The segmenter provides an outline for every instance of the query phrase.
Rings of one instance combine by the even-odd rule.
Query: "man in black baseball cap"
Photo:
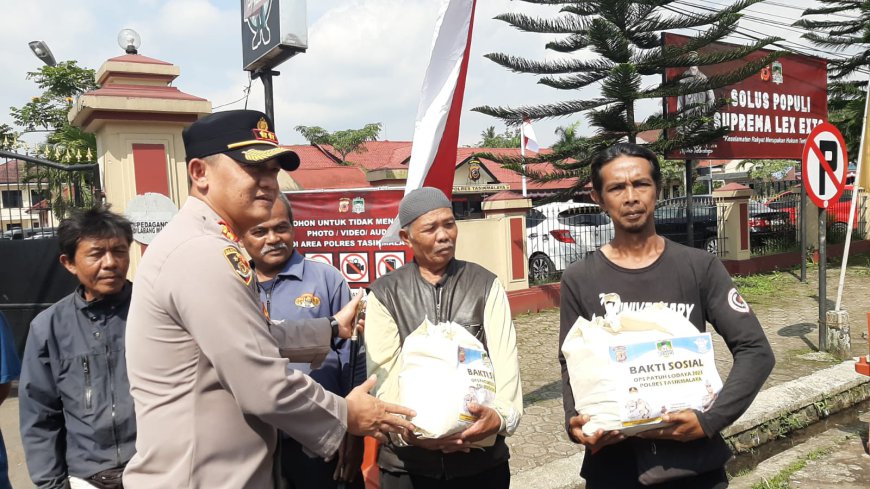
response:
[[[214,113],[195,122],[183,131],[183,136],[187,161],[216,154],[224,154],[244,165],[256,165],[275,158],[283,170],[290,171],[297,169],[300,162],[298,155],[288,148],[279,146],[278,139],[272,130],[273,124],[271,118],[261,112],[252,110],[235,110]]]
[[[126,468],[123,483],[129,489],[175,487],[272,488],[272,458],[279,428],[320,458],[332,458],[348,432],[357,436],[373,436],[386,443],[386,432],[407,432],[414,427],[406,418],[415,415],[413,411],[381,401],[368,394],[375,382],[374,376],[343,398],[330,392],[299,371],[287,369],[288,360],[299,363],[319,363],[331,350],[334,338],[350,338],[359,296],[331,317],[271,323],[263,312],[254,272],[240,248],[237,238],[254,226],[270,219],[279,191],[278,174],[299,166],[298,155],[279,146],[268,117],[257,111],[232,111],[213,114],[191,125],[183,134],[187,157],[189,196],[181,209],[150,244],[137,269],[126,332],[128,373],[138,426],[135,455]]]

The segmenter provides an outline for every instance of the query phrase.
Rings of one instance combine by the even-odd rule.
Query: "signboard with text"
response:
[[[398,206],[404,193],[403,189],[362,189],[318,192],[286,192],[292,205],[295,231],[294,246],[306,258],[328,263],[338,269],[352,288],[364,287],[380,277],[413,259],[411,249],[399,242],[380,246],[380,240],[398,213]]]
[[[700,146],[681,150],[667,155],[671,159],[799,159],[808,134],[818,125],[827,120],[827,62],[823,59],[804,55],[786,54],[745,80],[716,90],[679,97],[665,98],[665,113],[672,114],[678,112],[683,104],[689,107],[702,103],[712,103],[716,100],[727,99],[728,103],[715,113],[711,125],[728,127],[731,131],[722,138]],[[770,54],[770,50],[759,50],[737,61],[707,66],[665,69],[665,80],[693,80],[711,78],[737,70],[750,61],[758,60]],[[691,38],[666,32],[663,37],[664,46],[682,46]],[[736,45],[725,43],[714,43],[699,50],[699,55],[734,49]]]

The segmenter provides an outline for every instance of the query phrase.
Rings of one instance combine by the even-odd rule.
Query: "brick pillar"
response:
[[[153,192],[167,195],[179,208],[189,195],[183,142],[181,136],[182,130],[200,117],[211,113],[211,103],[207,100],[182,92],[170,84],[180,73],[180,69],[173,64],[136,54],[126,54],[106,61],[96,73],[96,79],[100,87],[79,97],[69,115],[71,124],[97,135],[97,159],[101,171],[102,187],[113,211],[123,213],[131,200],[138,195]],[[134,273],[143,249],[135,242],[131,254],[130,278]]]
[[[528,289],[528,260],[526,248],[525,214],[531,206],[531,200],[509,191],[502,191],[485,199],[481,206],[486,218],[459,221],[460,230],[456,253],[457,258],[477,263],[485,267],[498,276],[507,291]]]
[[[721,259],[726,260],[747,260],[751,257],[749,227],[749,202],[751,194],[751,189],[743,185],[735,183],[730,183],[712,192],[717,205],[717,219],[720,224],[718,228],[718,243]]]

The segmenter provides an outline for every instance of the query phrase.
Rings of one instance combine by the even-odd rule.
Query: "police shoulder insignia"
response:
[[[305,293],[295,299],[295,305],[299,307],[309,308],[313,308],[319,306],[321,302],[320,298],[314,295],[309,293]]]
[[[244,284],[249,286],[253,280],[253,271],[245,258],[241,253],[237,247],[229,246],[223,250],[225,257],[234,271],[236,275]]]

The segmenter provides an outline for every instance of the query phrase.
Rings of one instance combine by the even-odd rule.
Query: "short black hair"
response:
[[[289,200],[283,192],[279,191],[277,199],[282,203],[286,210],[290,224],[293,225],[293,215],[292,206]]]
[[[133,237],[132,226],[129,220],[122,216],[110,211],[110,204],[105,204],[82,210],[73,210],[68,218],[63,219],[58,227],[57,233],[61,255],[67,256],[70,260],[74,260],[78,244],[83,238],[97,238],[106,239],[120,237],[125,239],[128,244],[132,243]]]
[[[593,188],[601,196],[603,189],[603,182],[601,176],[601,170],[608,163],[622,156],[637,157],[645,159],[650,162],[652,169],[652,177],[656,186],[656,189],[660,189],[662,185],[662,178],[660,165],[657,155],[646,147],[631,143],[618,143],[600,152],[592,158],[590,168]]]

